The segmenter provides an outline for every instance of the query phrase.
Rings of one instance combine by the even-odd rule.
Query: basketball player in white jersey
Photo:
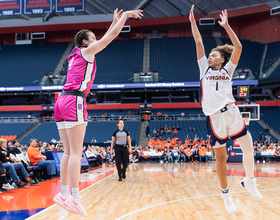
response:
[[[235,106],[235,99],[233,99],[231,82],[232,76],[237,65],[242,51],[242,46],[238,38],[228,23],[228,14],[226,10],[222,11],[220,16],[221,20],[217,22],[224,28],[232,42],[234,46],[228,45],[218,46],[212,50],[207,60],[205,53],[203,42],[201,36],[197,27],[193,12],[194,4],[191,9],[189,17],[191,24],[192,33],[196,44],[197,58],[200,71],[201,89],[201,103],[204,114],[207,116],[207,124],[208,134],[211,135],[211,143],[214,147],[216,158],[216,167],[217,173],[222,189],[222,195],[226,208],[229,213],[236,213],[236,207],[232,200],[231,194],[228,188],[227,179],[227,168],[226,163],[227,159],[226,142],[230,136],[232,140],[236,139],[240,145],[243,152],[243,164],[247,176],[239,183],[256,199],[263,199],[256,186],[256,180],[254,177],[254,165],[253,146],[251,134],[247,129],[239,111],[238,107]]]

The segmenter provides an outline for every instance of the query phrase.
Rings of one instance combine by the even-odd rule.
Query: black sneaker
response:
[[[17,184],[18,188],[22,188],[28,184],[28,182],[23,182],[21,180],[19,184]]]
[[[32,180],[29,182],[28,181],[29,185],[35,186],[33,185],[38,185],[40,183],[38,181]]]
[[[122,176],[123,179],[126,179],[126,175],[125,172]]]
[[[119,177],[118,181],[122,181],[122,179],[123,178]]]

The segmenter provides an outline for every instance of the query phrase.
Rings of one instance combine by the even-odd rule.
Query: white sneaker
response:
[[[258,180],[254,179],[253,179],[250,181],[249,182],[246,176],[240,183],[241,186],[245,188],[249,192],[252,197],[258,200],[262,199],[262,195],[259,192],[256,186],[257,186],[256,181]]]
[[[13,185],[12,187],[8,182],[7,184],[3,184],[2,189],[9,190],[10,190],[14,189]]]
[[[222,193],[222,195],[226,209],[228,212],[232,214],[236,212],[236,207],[232,199],[231,194],[230,192],[226,193]]]
[[[73,199],[75,198],[71,195],[69,195],[65,201],[64,203],[69,207],[72,211],[73,212],[77,214],[79,214],[84,217],[88,216],[87,215],[87,212],[86,212],[81,204],[81,196],[80,199]]]

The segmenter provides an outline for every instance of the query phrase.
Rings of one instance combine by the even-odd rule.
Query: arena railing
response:
[[[168,115],[163,115],[165,116],[159,115],[150,115],[149,119],[152,120],[203,120],[207,117],[203,114],[188,114],[183,116],[179,114],[170,114]]]
[[[40,118],[36,117],[0,117],[0,122],[5,123],[20,122],[39,122],[40,120]]]
[[[118,116],[105,116],[107,117],[99,116],[90,116],[88,119],[89,122],[100,121],[116,121],[120,120],[131,121],[140,121],[141,117],[140,115],[130,115],[132,116],[125,115],[120,118],[119,114]],[[49,117],[45,116],[47,117],[43,117],[43,122],[55,122],[55,121],[54,117]]]

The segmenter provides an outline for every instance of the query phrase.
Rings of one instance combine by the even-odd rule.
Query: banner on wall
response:
[[[24,14],[36,14],[51,13],[52,11],[52,0],[24,0]]]
[[[242,162],[243,154],[243,153],[239,144],[237,140],[233,140],[232,143],[232,147],[229,151],[228,160],[228,162]]]
[[[75,12],[84,11],[84,0],[56,0],[56,11],[57,13],[68,12]]]
[[[21,14],[22,12],[22,7],[21,0],[0,0],[0,16],[17,15]]]

